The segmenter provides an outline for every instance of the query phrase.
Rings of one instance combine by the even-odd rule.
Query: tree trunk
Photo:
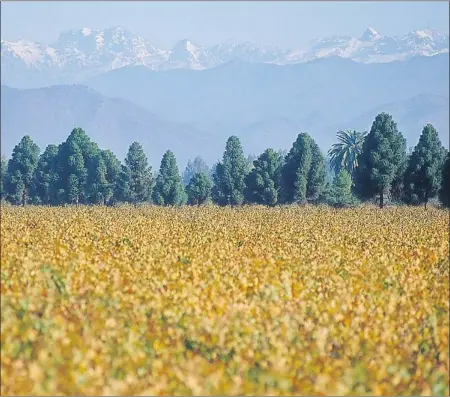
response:
[[[22,206],[25,206],[26,202],[27,193],[27,189],[25,188],[23,189],[22,198]]]
[[[425,195],[425,210],[427,208],[428,198],[428,192],[426,192]]]
[[[380,194],[380,208],[383,208],[384,204],[384,195],[382,191]]]

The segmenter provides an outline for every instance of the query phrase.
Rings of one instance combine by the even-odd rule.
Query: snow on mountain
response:
[[[237,59],[252,63],[275,63],[279,64],[288,63],[284,60],[290,51],[289,51],[274,47],[255,44],[248,42],[237,44],[221,44],[212,46],[209,50],[212,55],[214,56],[218,63],[226,63]]]
[[[360,38],[354,38],[346,36],[339,36],[313,41],[303,57],[304,61],[330,56],[337,56],[364,63],[380,63],[405,60],[417,56],[431,56],[443,53],[449,52],[448,35],[443,35],[434,30],[430,29],[419,31],[415,31],[403,36],[397,37],[383,36],[374,29],[369,27],[364,32]]]
[[[360,39],[360,40],[364,42],[373,41],[380,39],[382,37],[377,31],[370,27],[366,29]]]
[[[58,54],[55,49],[44,44],[29,41],[21,39],[20,41],[14,42],[1,41],[1,47],[2,67],[4,62],[13,59],[22,61],[26,66],[39,68],[46,65],[50,66],[58,63]]]
[[[172,49],[165,63],[161,64],[162,69],[182,68],[198,70],[204,69],[209,66],[208,63],[211,57],[207,50],[203,47],[197,45],[186,39],[184,39],[176,43]]]
[[[134,34],[122,27],[115,27],[101,31],[86,28],[61,33],[57,41],[50,45],[21,40],[15,42],[1,41],[1,52],[2,83],[14,85],[20,84],[24,73],[28,71],[34,76],[40,76],[39,81],[66,83],[80,82],[91,76],[126,66],[142,65],[153,70],[163,70],[179,68],[200,70],[214,67],[235,60],[253,63],[271,63],[280,65],[310,61],[318,58],[337,56],[364,63],[387,62],[408,59],[417,55],[430,56],[449,51],[449,37],[432,29],[417,30],[400,37],[383,36],[371,27],[367,28],[359,38],[344,36],[336,36],[314,40],[306,49],[287,49],[253,44],[248,42],[236,44],[220,44],[207,47],[195,44],[186,39],[178,42],[171,50],[161,50],[142,37]]]
[[[443,35],[441,34],[437,31],[433,29],[427,29],[423,30],[417,30],[411,33],[423,39],[427,39],[427,38],[438,43],[443,43],[447,42],[448,44],[448,36]]]
[[[146,40],[142,37],[133,34],[129,31],[121,27],[117,27],[101,31],[94,31],[85,27],[79,31],[72,30],[61,34],[57,42],[52,45],[62,56],[62,62],[60,67],[78,68],[82,70],[93,72],[106,71],[129,65],[143,65],[151,67],[165,59],[165,52],[158,49],[153,46]]]

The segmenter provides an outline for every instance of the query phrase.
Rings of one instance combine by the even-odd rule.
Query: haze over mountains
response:
[[[2,42],[2,153],[9,154],[22,135],[29,134],[43,148],[50,143],[61,143],[74,126],[82,126],[101,147],[112,149],[122,159],[130,143],[136,139],[142,143],[153,166],[158,167],[164,150],[173,149],[182,170],[189,158],[200,155],[211,165],[221,157],[226,139],[231,133],[239,136],[247,153],[259,154],[268,147],[289,149],[298,132],[309,132],[325,152],[334,141],[338,129],[368,130],[376,114],[384,110],[391,113],[411,146],[415,145],[424,124],[431,121],[439,131],[444,144],[448,147],[449,121],[449,70],[448,37],[430,29],[416,31],[400,37],[384,37],[372,29],[366,30],[360,38],[336,37],[319,40],[303,51],[272,48],[245,43],[202,47],[185,40],[169,51],[156,48],[146,40],[119,27],[99,32],[87,29],[65,33],[51,46],[22,41],[16,43]],[[65,85],[47,87],[56,83]]]
[[[110,99],[87,87],[76,85],[69,86],[54,86],[49,88],[20,90],[2,86],[1,95],[2,116],[1,120],[2,142],[2,153],[10,153],[23,135],[30,135],[42,150],[50,143],[60,144],[66,138],[74,127],[81,126],[100,147],[110,149],[123,160],[130,144],[134,141],[140,142],[145,148],[152,166],[158,167],[163,153],[169,148],[182,155],[187,141],[189,143],[188,152],[182,157],[186,162],[190,155],[196,156],[196,148],[204,148],[211,144],[210,138],[201,131],[189,125],[169,122],[141,107],[122,99]]]
[[[181,68],[199,70],[215,67],[236,59],[253,63],[270,63],[280,65],[292,64],[330,56],[337,56],[365,63],[388,62],[407,59],[419,55],[430,56],[448,52],[449,46],[449,37],[432,29],[417,30],[398,37],[384,36],[372,28],[368,28],[359,38],[344,36],[336,36],[315,40],[306,49],[288,49],[250,43],[237,43],[219,44],[207,47],[192,42],[187,39],[179,41],[171,50],[157,48],[149,39],[136,35],[121,26],[99,31],[86,28],[61,33],[57,41],[49,45],[22,39],[16,42],[1,41],[2,84],[10,85],[19,88],[29,88],[55,84],[79,83],[88,77],[126,66],[142,65],[153,70],[164,70]]]

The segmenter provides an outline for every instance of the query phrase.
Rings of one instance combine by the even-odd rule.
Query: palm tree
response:
[[[362,146],[367,132],[358,132],[354,130],[347,130],[337,132],[338,143],[333,144],[331,149],[327,152],[330,159],[330,165],[334,170],[337,175],[341,169],[347,170],[352,175],[354,170],[358,166],[357,159],[362,150]]]

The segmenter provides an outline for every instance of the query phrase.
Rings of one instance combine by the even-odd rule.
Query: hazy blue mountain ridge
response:
[[[436,125],[444,144],[448,147],[449,54],[442,54],[431,57],[415,57],[405,61],[365,64],[337,57],[330,57],[293,65],[280,65],[234,61],[206,70],[179,69],[162,71],[155,71],[143,66],[128,66],[85,80],[84,86],[74,85],[54,86],[47,88],[20,90],[2,86],[2,153],[8,154],[23,135],[28,134],[43,148],[50,143],[59,143],[65,139],[74,126],[81,126],[102,147],[111,149],[122,159],[134,139],[142,143],[154,167],[158,167],[164,150],[174,150],[182,170],[189,158],[200,155],[211,165],[221,157],[227,137],[233,134],[240,136],[246,153],[260,154],[265,148],[289,149],[299,132],[309,132],[325,152],[335,140],[335,134],[340,129],[354,128],[368,130],[377,113],[384,111],[391,113],[408,141],[408,146],[414,146],[424,124],[430,122]]]

